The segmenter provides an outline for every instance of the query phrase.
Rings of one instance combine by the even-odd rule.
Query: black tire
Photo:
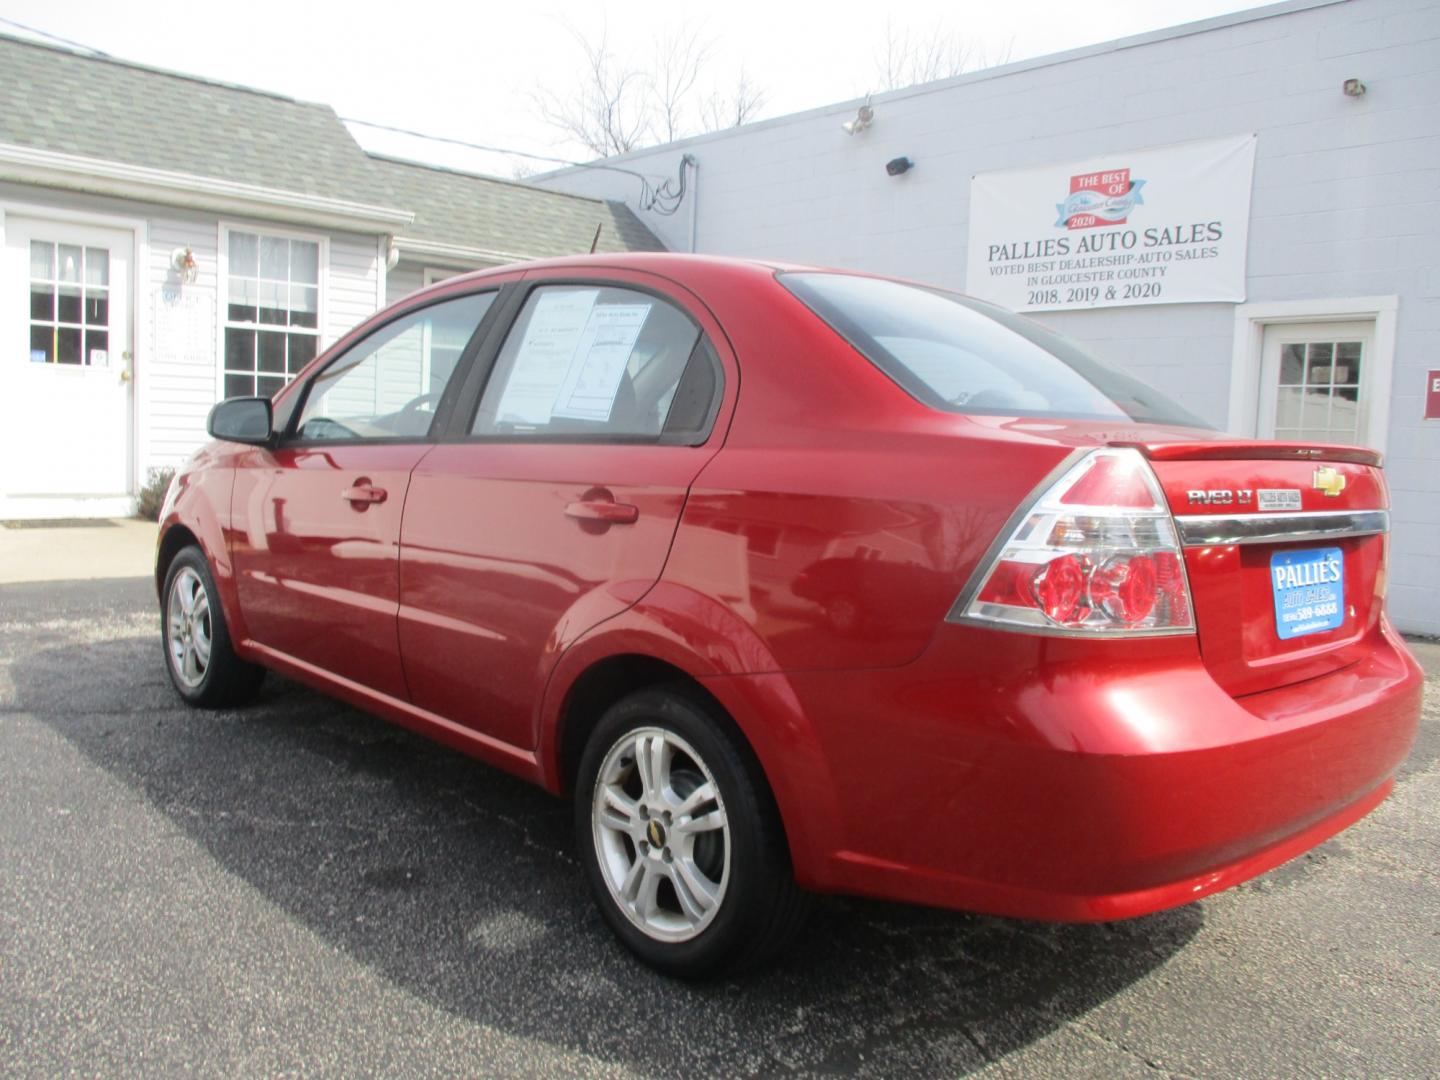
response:
[[[778,811],[753,753],[712,701],[682,686],[639,691],[610,707],[591,734],[581,758],[575,792],[575,832],[581,861],[598,907],[613,932],[639,959],[665,974],[688,979],[716,978],[760,965],[788,945],[809,908],[809,896],[797,886]],[[706,770],[719,792],[718,801],[705,804],[721,811],[727,826],[691,839],[692,867],[701,862],[700,843],[718,834],[709,852],[718,844],[728,853],[718,900],[705,923],[679,932],[694,934],[686,940],[661,940],[640,925],[641,913],[628,914],[610,880],[622,876],[628,857],[631,871],[653,849],[634,836],[665,835],[596,826],[595,796],[603,768],[643,792],[633,741],[649,730],[668,734],[674,781],[669,790],[682,796],[695,790]],[[674,914],[660,913],[667,918],[686,919],[673,876],[658,887],[663,898],[667,888]],[[665,842],[682,851],[681,818],[666,817],[664,825],[672,830]],[[625,820],[650,821],[649,814],[622,815]],[[665,864],[672,861],[670,846],[664,847]],[[699,758],[698,770],[689,753]]]
[[[218,708],[243,704],[254,698],[263,682],[265,670],[235,656],[213,577],[201,548],[192,545],[183,549],[175,556],[167,570],[161,601],[161,630],[166,669],[177,692],[191,707]],[[177,589],[189,589],[193,602],[198,602],[200,595],[195,589],[196,582],[203,595],[205,610],[195,620],[179,647],[172,639],[172,599]],[[208,631],[209,652],[202,669],[199,664],[199,652],[186,646],[193,643],[201,631]],[[192,661],[182,658],[191,654],[196,658]]]

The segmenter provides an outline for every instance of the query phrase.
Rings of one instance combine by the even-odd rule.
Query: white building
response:
[[[1427,388],[1440,370],[1440,4],[1433,0],[1295,0],[873,97],[872,122],[849,134],[863,101],[849,102],[626,155],[615,162],[655,176],[675,176],[691,155],[690,204],[672,217],[640,215],[668,247],[856,268],[904,276],[996,298],[1084,341],[1178,398],[1216,426],[1242,435],[1354,441],[1384,450],[1393,502],[1390,610],[1404,630],[1440,634],[1440,419],[1424,420]],[[1104,253],[1059,265],[1054,244],[1133,231],[1137,261],[1149,241],[1178,242],[1163,279],[1141,262],[1107,268]],[[1099,223],[1055,213],[1088,174],[1136,184],[1127,224]],[[632,194],[614,172],[565,170],[535,180],[553,189],[613,199]],[[1007,262],[1024,268],[1012,282],[990,268]],[[914,166],[892,177],[885,164],[903,156]]]
[[[274,392],[307,360],[385,304],[431,280],[476,267],[583,251],[654,249],[655,237],[620,204],[370,156],[356,144],[330,107],[0,36],[0,519],[128,515],[151,469],[178,465],[204,441],[207,411],[222,396]]]

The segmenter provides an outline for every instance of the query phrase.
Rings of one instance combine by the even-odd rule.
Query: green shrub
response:
[[[175,473],[174,468],[150,468],[146,481],[139,493],[137,505],[137,516],[153,521],[158,521],[165,497]]]

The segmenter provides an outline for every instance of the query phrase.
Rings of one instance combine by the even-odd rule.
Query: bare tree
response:
[[[710,59],[714,46],[713,40],[702,38],[700,27],[684,24],[656,39],[651,81],[656,133],[667,142],[683,137],[686,131],[685,116],[688,104],[702,70]]]
[[[755,117],[766,101],[765,92],[752,83],[743,68],[734,87],[727,93],[713,92],[702,102],[700,110],[702,131],[711,132],[742,125]]]
[[[925,28],[897,27],[887,17],[884,38],[874,52],[874,65],[879,90],[894,90],[951,77],[1007,62],[1013,48],[1013,40],[1000,48],[988,50],[977,42],[938,24]]]
[[[685,23],[655,37],[650,66],[641,68],[611,48],[604,30],[595,42],[568,25],[564,26],[578,45],[584,62],[577,84],[565,93],[538,87],[533,96],[541,117],[560,133],[581,144],[598,157],[621,154],[655,142],[674,141],[698,130],[711,131],[748,122],[764,104],[765,95],[742,70],[733,88],[726,93],[717,88],[702,96],[715,48],[714,40],[705,36],[702,25]]]
[[[583,77],[574,89],[563,96],[542,87],[536,91],[536,105],[545,120],[601,157],[628,152],[647,141],[653,129],[648,74],[629,65],[609,49],[607,31],[603,30],[598,41],[593,43],[571,27],[566,26],[584,55]]]

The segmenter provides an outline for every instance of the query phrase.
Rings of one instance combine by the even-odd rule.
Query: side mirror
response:
[[[241,397],[222,401],[213,407],[207,420],[207,431],[212,438],[228,441],[256,445],[267,445],[271,440],[273,428],[271,399],[260,397]]]

